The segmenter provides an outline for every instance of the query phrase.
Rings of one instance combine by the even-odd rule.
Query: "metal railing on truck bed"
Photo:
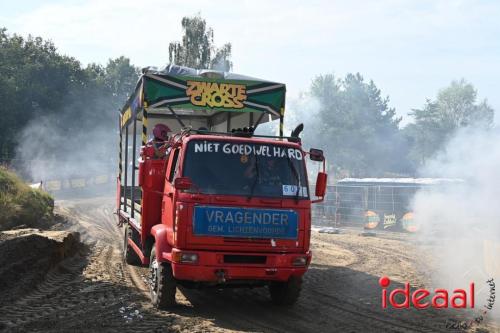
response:
[[[120,196],[120,210],[130,213],[131,217],[136,217],[137,213],[138,213],[140,217],[141,209],[142,191],[140,186],[134,186],[133,188],[130,186],[120,186],[121,195]],[[134,199],[134,205],[132,205],[132,196]],[[134,214],[132,214],[132,207],[134,211]]]

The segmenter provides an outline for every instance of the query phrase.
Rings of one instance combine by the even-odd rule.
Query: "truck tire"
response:
[[[302,283],[302,277],[292,276],[288,281],[284,282],[272,282],[269,286],[269,290],[272,302],[277,305],[292,305],[299,299]]]
[[[176,304],[175,296],[176,294],[176,283],[170,263],[160,262],[157,260],[154,245],[150,257],[150,262],[149,269],[150,273],[149,278],[149,286],[152,303],[157,309],[168,309]]]
[[[127,225],[126,224],[124,233],[123,254],[123,258],[126,263],[130,265],[138,265],[142,264],[139,257],[128,243],[128,238],[133,239],[132,231],[129,225]]]

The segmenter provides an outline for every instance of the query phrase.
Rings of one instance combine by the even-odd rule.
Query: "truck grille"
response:
[[[265,256],[253,255],[224,255],[224,263],[245,264],[265,264],[266,262],[267,257]]]

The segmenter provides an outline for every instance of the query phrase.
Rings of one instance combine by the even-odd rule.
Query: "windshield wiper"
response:
[[[255,157],[255,179],[250,189],[250,193],[248,197],[247,198],[248,202],[253,196],[254,190],[256,185],[258,181],[260,176],[259,173],[258,158],[257,156],[259,155],[254,155]]]
[[[295,195],[295,199],[296,203],[298,203],[299,195],[301,188],[300,178],[297,170],[295,167],[295,166],[291,160],[290,156],[288,154],[286,155],[288,163],[291,169],[293,174],[294,174],[297,185],[296,184],[297,188]]]

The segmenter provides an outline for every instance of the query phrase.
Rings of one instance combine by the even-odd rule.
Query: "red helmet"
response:
[[[171,132],[170,128],[167,126],[163,124],[156,124],[153,130],[153,134],[156,139],[165,141],[168,140],[168,133]]]

